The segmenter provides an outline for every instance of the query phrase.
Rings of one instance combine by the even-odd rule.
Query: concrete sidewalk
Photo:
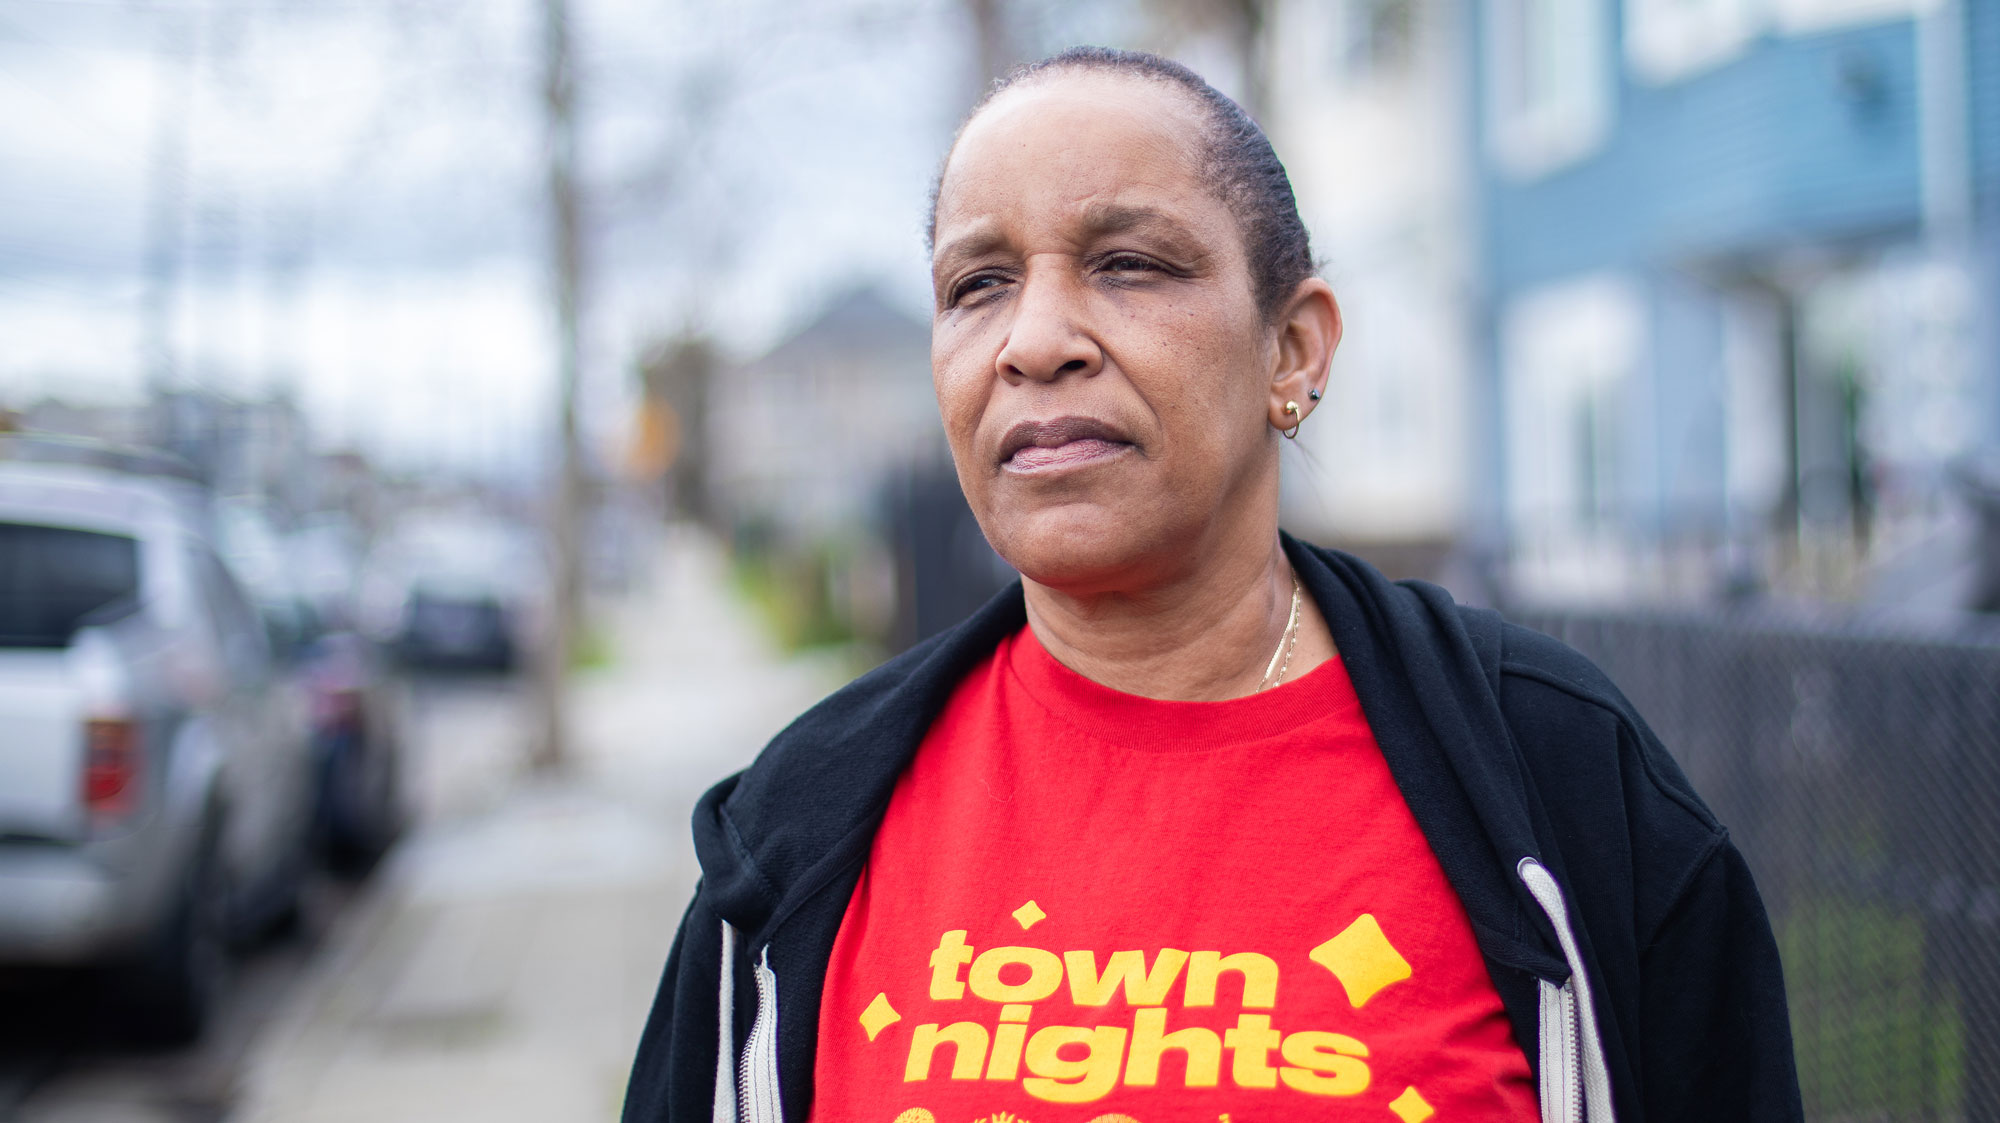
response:
[[[562,1121],[614,1119],[633,1051],[676,925],[698,874],[686,825],[693,800],[712,781],[747,762],[770,735],[840,681],[830,663],[780,658],[729,591],[720,554],[704,539],[684,532],[667,540],[648,588],[607,615],[616,654],[612,667],[579,675],[574,696],[574,758],[559,780],[522,774],[520,721],[481,738],[512,737],[510,746],[442,744],[427,766],[436,815],[400,847],[365,901],[335,934],[326,958],[248,1065],[233,1123],[388,1123],[450,1119]]]

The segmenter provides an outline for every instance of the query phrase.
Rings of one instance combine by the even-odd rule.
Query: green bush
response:
[[[1964,1032],[1956,997],[1951,988],[1925,976],[1925,927],[1920,913],[1830,897],[1796,899],[1775,926],[1785,969],[1801,1085],[1808,1119],[1920,1120],[1949,1119],[1958,1116],[1963,1092]]]

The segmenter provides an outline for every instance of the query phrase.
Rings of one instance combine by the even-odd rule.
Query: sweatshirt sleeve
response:
[[[711,1120],[718,1039],[717,1009],[721,942],[719,920],[708,906],[698,886],[674,941],[640,1042],[624,1099],[623,1123],[707,1123]]]
[[[1795,1121],[1803,1119],[1783,979],[1776,942],[1747,864],[1726,836],[1720,837],[1642,952],[1642,1036],[1640,1045],[1646,1120]]]

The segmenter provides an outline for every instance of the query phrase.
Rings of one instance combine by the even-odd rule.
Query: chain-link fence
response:
[[[1513,618],[1557,636],[1591,657],[1616,681],[1674,754],[1747,857],[1769,909],[1784,958],[1801,1081],[1810,1120],[2000,1120],[2000,627],[1927,637],[1842,623],[1786,623],[1728,617],[1513,613]]]

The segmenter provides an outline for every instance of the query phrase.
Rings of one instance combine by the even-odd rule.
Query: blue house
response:
[[[1965,463],[2000,446],[2000,89],[2000,4],[1989,0],[1466,0],[1470,192],[1481,244],[1475,301],[1484,464],[1473,532],[1502,551],[1516,592],[1545,599],[1694,600],[1748,584],[1832,599],[1951,597],[1949,582],[1884,579],[1947,547],[1967,518],[1955,479]]]

